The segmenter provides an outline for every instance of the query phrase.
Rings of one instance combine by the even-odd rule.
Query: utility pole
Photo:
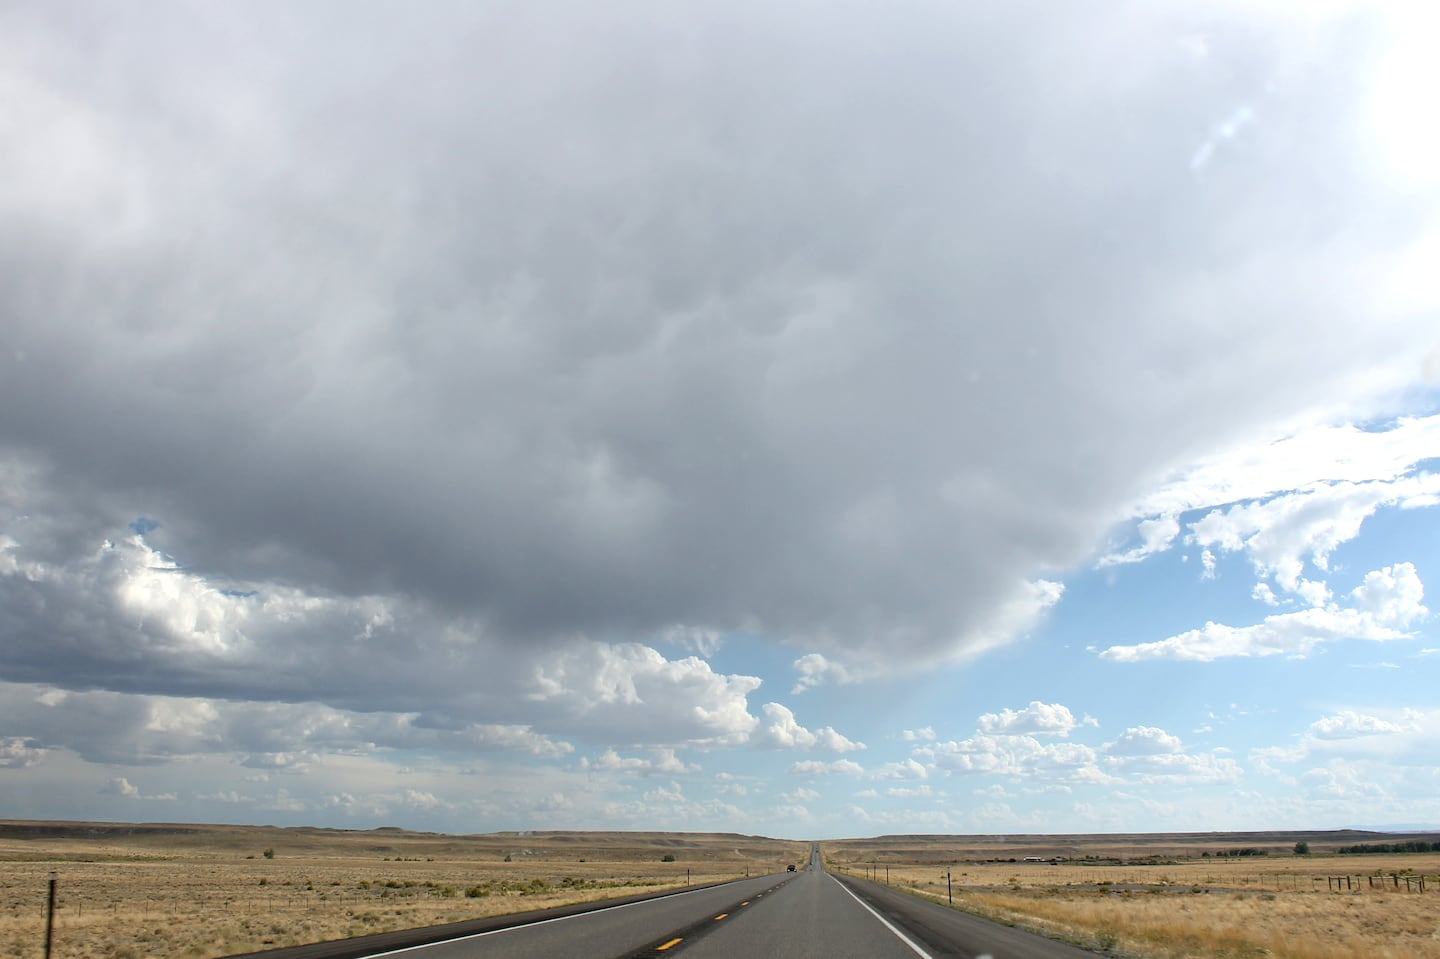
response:
[[[949,904],[953,906],[953,889],[951,879],[951,871],[950,867],[947,867],[947,895]]]

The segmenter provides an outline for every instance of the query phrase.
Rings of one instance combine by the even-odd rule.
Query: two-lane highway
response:
[[[739,955],[804,959],[1094,959],[1095,953],[977,918],[878,884],[825,872],[818,846],[813,846],[809,861],[797,873],[779,873],[661,897],[529,921],[515,916],[514,923],[435,943],[367,951],[355,941],[278,951],[275,959],[378,959],[392,956],[419,959],[551,959],[556,956],[589,959],[726,959]]]
[[[899,933],[865,908],[831,876],[817,868],[806,870],[736,922],[724,923],[683,951],[684,959],[719,959],[737,956],[770,956],[791,959],[916,959],[918,953]]]
[[[752,905],[763,902],[795,875],[775,874],[553,919],[494,930],[434,944],[367,954],[374,959],[383,956],[404,956],[408,959],[473,959],[491,957],[510,959],[551,959],[560,955],[590,959],[619,959],[632,956],[667,955],[689,939],[699,938],[719,916],[737,916]]]
[[[743,921],[721,924],[684,950],[684,959],[727,959],[741,954],[795,959],[1014,959],[1095,959],[1095,954],[1069,945],[987,921],[866,881],[840,878],[825,872],[817,845],[813,850],[808,868],[743,917]]]

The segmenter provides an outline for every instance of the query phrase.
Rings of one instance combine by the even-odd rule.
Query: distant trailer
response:
[[[1024,862],[1031,863],[1043,863],[1049,861],[1044,857],[1031,856],[1029,857],[1025,857]]]

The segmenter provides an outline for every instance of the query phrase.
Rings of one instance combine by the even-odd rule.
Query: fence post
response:
[[[50,959],[52,950],[53,934],[53,923],[56,901],[57,873],[53,871],[49,873],[48,888],[48,902],[47,907],[46,930],[44,944],[44,959]]]

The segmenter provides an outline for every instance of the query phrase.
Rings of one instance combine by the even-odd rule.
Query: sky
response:
[[[1440,21],[1432,5],[1327,3],[619,2],[111,4],[0,5],[0,817],[410,828],[460,833],[524,829],[720,830],[805,839],[888,834],[1215,830],[1440,824],[1440,632],[1425,595],[1440,565],[1440,127],[1433,108]]]

